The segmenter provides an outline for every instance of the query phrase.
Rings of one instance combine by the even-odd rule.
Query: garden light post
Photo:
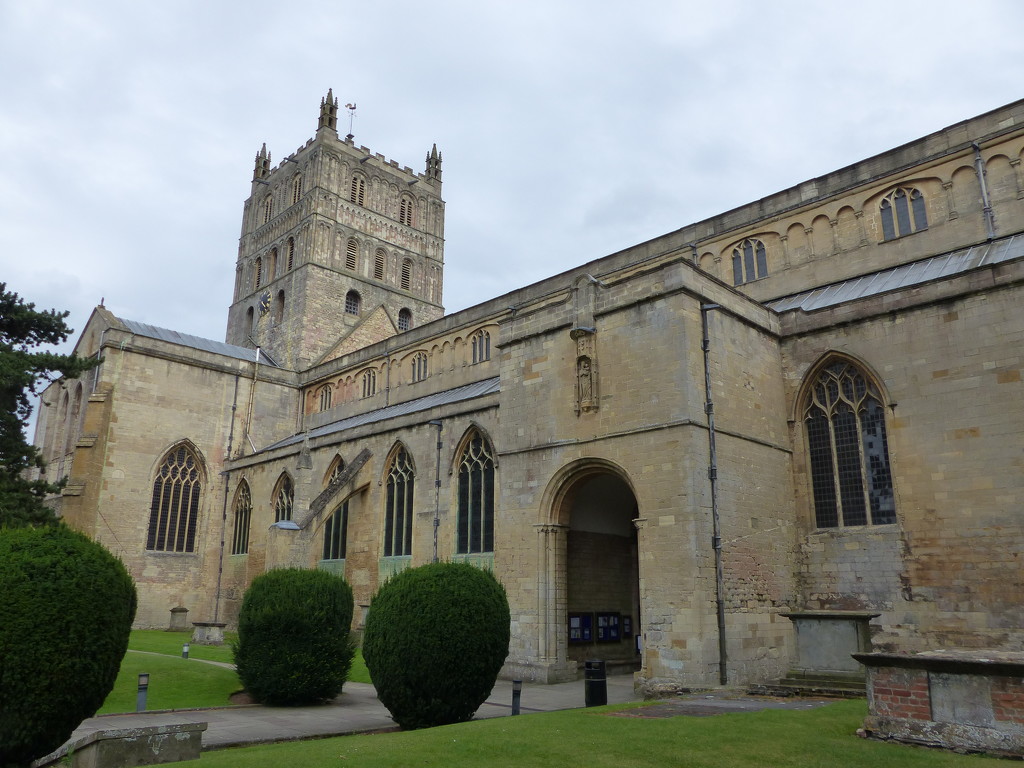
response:
[[[147,695],[150,675],[147,673],[140,673],[138,676],[138,685],[136,709],[137,712],[141,712],[146,710],[147,702]]]

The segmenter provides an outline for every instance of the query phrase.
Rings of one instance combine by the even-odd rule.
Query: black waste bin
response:
[[[607,697],[606,664],[604,660],[585,660],[585,707],[607,705]]]

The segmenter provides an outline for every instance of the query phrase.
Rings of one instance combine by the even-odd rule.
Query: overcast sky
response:
[[[254,155],[264,141],[277,163],[314,135],[321,100],[330,86],[342,104],[356,102],[355,141],[419,172],[433,142],[444,155],[444,196],[447,202],[445,304],[451,312],[843,166],[1020,98],[1024,3],[1014,0],[875,2],[695,1],[393,2],[218,0],[0,0],[0,280],[41,308],[69,309],[71,326],[79,331],[100,299],[118,316],[223,340],[244,200],[249,194]]]

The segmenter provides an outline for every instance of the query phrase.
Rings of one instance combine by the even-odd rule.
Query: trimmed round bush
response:
[[[249,694],[262,703],[284,706],[295,706],[329,701],[340,693],[349,673],[355,651],[350,634],[353,611],[352,589],[342,577],[320,570],[280,569],[270,571],[255,578],[244,596],[238,623],[238,639],[234,646],[234,658],[240,680]]]
[[[112,689],[128,644],[137,604],[135,585],[122,563],[101,545],[61,524],[37,528],[0,529],[0,767],[25,765],[61,746],[81,722],[96,713]]]
[[[363,656],[381,702],[387,707],[395,721],[405,730],[468,721],[491,692],[508,651],[510,635],[510,613],[505,590],[492,573],[464,563],[438,562],[402,571],[384,583],[371,603],[363,635]]]

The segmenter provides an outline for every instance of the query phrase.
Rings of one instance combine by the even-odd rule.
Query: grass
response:
[[[780,710],[701,717],[648,718],[607,716],[607,711],[623,707],[585,709],[493,719],[410,732],[352,736],[205,752],[202,757],[203,768],[276,768],[281,765],[302,765],[310,768],[356,764],[363,768],[403,765],[467,768],[485,765],[489,768],[533,768],[583,766],[587,768],[636,768],[674,766],[693,768],[852,768],[965,768],[1001,765],[991,759],[860,739],[855,734],[867,711],[864,701],[843,701],[816,710],[788,711]]]
[[[226,643],[222,646],[205,646],[190,644],[189,660],[181,659],[182,645],[190,640],[191,633],[154,630],[133,630],[129,642],[129,651],[123,660],[115,686],[97,714],[134,712],[136,708],[138,674],[150,673],[150,683],[147,698],[147,709],[184,709],[223,706],[230,705],[229,696],[243,687],[234,670],[203,663],[203,660],[231,663],[233,659],[230,641],[235,639],[234,633],[226,633]],[[358,650],[349,677],[349,681],[370,683],[370,676]]]

